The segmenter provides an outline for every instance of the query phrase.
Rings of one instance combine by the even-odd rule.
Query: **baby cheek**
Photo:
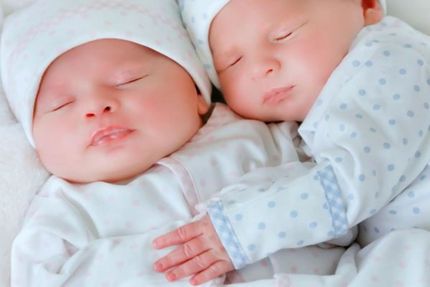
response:
[[[234,102],[241,101],[242,95],[249,95],[250,91],[255,90],[253,86],[254,82],[247,80],[247,76],[246,71],[242,71],[236,68],[235,71],[229,72],[225,72],[224,75],[220,75],[219,78],[222,92],[224,96],[227,101]]]
[[[299,48],[295,52],[295,57],[301,61],[295,65],[298,70],[304,70],[301,76],[305,77],[315,85],[320,86],[324,86],[333,71],[345,55],[341,52],[340,52],[338,47],[334,46],[332,42],[324,37],[323,36],[313,35],[313,38],[309,38],[303,41]]]
[[[252,96],[249,90],[248,91],[249,86],[249,84],[247,88],[242,82],[238,81],[222,89],[223,93],[223,95],[228,105],[235,111],[239,113],[242,113],[245,108],[249,103]]]

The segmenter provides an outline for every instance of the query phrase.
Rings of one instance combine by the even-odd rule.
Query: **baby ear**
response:
[[[378,0],[362,0],[363,15],[365,24],[365,26],[375,24],[379,22],[383,18],[384,14],[383,8]]]
[[[206,114],[209,110],[209,105],[202,94],[201,93],[198,87],[196,87],[197,95],[198,99],[197,97],[198,102],[197,105],[198,110],[198,114],[202,116]]]

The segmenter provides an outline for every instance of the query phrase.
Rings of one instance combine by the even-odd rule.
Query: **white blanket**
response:
[[[8,286],[10,248],[12,240],[19,229],[20,223],[26,209],[30,201],[38,189],[44,182],[48,175],[47,171],[43,168],[37,158],[35,151],[29,144],[25,136],[22,128],[15,120],[9,109],[4,96],[0,90],[0,135],[0,177],[0,220],[2,232],[0,236],[0,286]]]
[[[30,200],[31,200],[37,190],[47,178],[47,173],[42,167],[38,161],[34,151],[27,142],[20,124],[14,123],[0,126],[0,132],[3,136],[0,137],[0,189],[1,193],[0,206],[0,218],[2,233],[0,237],[0,286],[5,286],[7,284],[2,281],[9,277],[9,268],[10,246],[13,239],[19,228],[22,218]]]
[[[44,182],[48,175],[47,171],[42,167],[38,160],[35,152],[28,142],[21,127],[16,121],[10,111],[0,84],[0,133],[2,136],[0,138],[0,222],[2,231],[0,237],[0,286],[9,286],[10,263],[9,263],[11,243],[20,226],[22,218],[29,203],[37,190]],[[4,0],[0,6],[0,24],[3,18],[3,10],[10,11],[29,2],[24,0],[16,1]]]

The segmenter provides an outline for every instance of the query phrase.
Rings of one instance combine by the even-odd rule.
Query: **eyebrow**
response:
[[[42,102],[48,101],[52,99],[55,99],[59,92],[63,91],[65,87],[66,86],[62,83],[54,82],[56,83],[51,83],[45,86],[44,87],[43,92],[40,85],[38,92],[37,93],[37,99],[40,99],[40,95],[42,91],[43,93]]]
[[[46,88],[44,92],[42,98],[39,90],[35,100],[33,112],[35,116],[37,111],[44,112],[48,109],[49,109],[53,102],[62,97],[66,98],[69,96],[64,95],[60,95],[58,86],[57,85],[53,91],[51,88],[53,86],[50,86],[48,91]]]
[[[277,23],[275,23],[267,28],[272,31],[276,29],[280,26],[282,26],[287,29],[293,29],[297,27],[302,26],[305,22],[309,22],[308,21],[305,16],[301,15],[293,15],[289,17],[283,19]]]
[[[218,56],[223,56],[223,58],[235,57],[236,54],[238,54],[238,48],[233,46],[232,47],[228,47],[226,48],[222,47],[221,49],[213,50],[212,48],[212,51],[213,57]]]
[[[121,79],[130,77],[138,73],[142,70],[141,66],[136,66],[138,65],[133,66],[125,65],[123,67],[119,67],[118,70],[115,71],[113,77],[115,79]]]
[[[136,75],[144,71],[148,65],[146,63],[150,62],[142,58],[142,61],[127,61],[118,65],[113,69],[112,70],[107,72],[104,76],[107,82],[111,84],[118,84],[119,81],[127,80],[127,79]]]

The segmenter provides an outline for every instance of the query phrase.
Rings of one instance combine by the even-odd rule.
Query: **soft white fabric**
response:
[[[18,10],[19,9],[27,7],[27,6],[36,1],[37,0],[0,0],[0,3],[2,7],[5,14],[6,15],[10,14]]]
[[[9,286],[10,268],[10,252],[11,244],[21,225],[24,213],[33,197],[34,197],[35,191],[39,189],[46,180],[48,176],[47,172],[42,166],[38,160],[34,151],[26,139],[21,126],[17,123],[14,124],[0,125],[0,163],[0,221],[1,225],[0,246],[0,286]]]
[[[168,157],[140,176],[127,183],[111,184],[98,182],[86,184],[71,184],[53,175],[32,202],[22,229],[14,242],[12,253],[12,287],[19,287],[41,286],[45,287],[60,286],[101,286],[105,283],[109,286],[166,286],[164,276],[153,271],[152,262],[169,250],[157,251],[151,247],[151,242],[154,237],[190,220],[195,213],[194,204],[206,200],[223,185],[230,184],[247,172],[278,165],[282,162],[298,162],[296,147],[297,128],[295,124],[287,123],[266,125],[260,122],[240,119],[221,104],[216,107],[209,121],[192,140],[179,151]],[[188,286],[184,280],[170,286]]]
[[[198,55],[203,63],[206,70],[213,84],[218,88],[220,88],[217,74],[215,70],[209,44],[209,32],[210,26],[214,18],[229,1],[230,0],[178,0],[184,24],[187,29],[194,44]],[[386,0],[380,0],[380,2],[383,7],[384,11],[386,11]]]
[[[238,284],[228,285],[231,287],[265,287],[269,286],[290,287],[365,287],[395,287],[407,287],[411,286],[418,287],[425,287],[429,286],[430,278],[430,232],[416,229],[408,229],[393,232],[360,250],[359,244],[352,245],[344,254],[340,260],[334,273],[328,276],[321,276],[310,273],[300,273],[293,272],[276,274],[273,279],[261,280],[243,284]]]
[[[351,228],[373,216],[387,206],[392,205],[386,212],[393,218],[387,222],[383,215],[374,225],[376,229],[362,228],[361,235],[366,243],[397,228],[430,227],[424,220],[430,216],[428,165],[430,161],[430,39],[394,17],[386,17],[381,23],[362,29],[350,52],[333,73],[299,130],[308,152],[316,161],[315,167],[304,169],[296,173],[288,172],[288,166],[280,166],[270,174],[273,178],[253,180],[254,172],[249,173],[239,183],[225,188],[208,206],[212,222],[237,268],[256,261],[278,250],[285,248],[295,248],[320,243],[344,235]],[[420,195],[422,202],[415,200]],[[423,185],[420,189],[418,196],[418,186]]]
[[[31,133],[33,112],[35,99],[41,78],[48,65],[60,55],[72,48],[97,39],[112,38],[131,41],[153,49],[180,64],[193,78],[207,102],[210,102],[210,85],[204,70],[194,53],[193,47],[181,22],[177,5],[175,0],[112,0],[108,1],[98,0],[40,0],[10,16],[4,22],[1,46],[1,73],[3,86],[12,109],[17,118],[22,124],[29,140],[34,145]]]
[[[26,139],[21,126],[17,123],[9,109],[0,83],[0,133],[2,136],[0,138],[0,220],[2,231],[0,237],[0,286],[9,286],[10,270],[10,254],[11,244],[20,227],[24,213],[35,193],[35,190],[39,189],[45,181],[48,175],[47,171],[43,168],[38,160],[34,151]],[[2,16],[2,7],[0,4],[0,27]]]
[[[430,168],[428,165],[424,170],[411,184],[408,188],[384,207],[376,214],[372,216],[360,224],[360,229],[359,236],[357,241],[362,245],[366,245],[384,236],[394,230],[405,229],[412,227],[426,230],[430,230],[430,188]]]

